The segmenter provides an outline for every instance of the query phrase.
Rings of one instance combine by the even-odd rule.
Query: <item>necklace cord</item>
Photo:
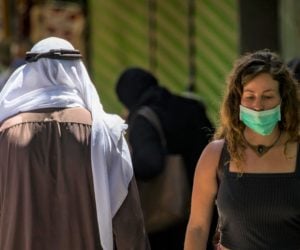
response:
[[[260,157],[267,153],[267,152],[277,144],[281,136],[281,131],[280,131],[278,136],[274,142],[270,145],[268,146],[262,144],[254,145],[249,142],[245,137],[243,134],[243,137],[247,145],[250,148]]]

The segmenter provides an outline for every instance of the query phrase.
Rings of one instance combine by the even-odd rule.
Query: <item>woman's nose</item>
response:
[[[264,106],[263,101],[261,98],[257,98],[254,103],[253,108],[253,109],[257,111],[261,111],[264,110]]]

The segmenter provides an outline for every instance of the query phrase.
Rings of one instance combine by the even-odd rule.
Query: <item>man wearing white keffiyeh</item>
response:
[[[148,245],[134,179],[130,156],[126,142],[123,135],[126,125],[119,116],[108,114],[104,111],[95,88],[78,53],[68,41],[60,38],[50,37],[37,42],[28,54],[29,62],[16,70],[8,80],[0,94],[0,155],[1,159],[0,168],[0,250],[23,250],[48,249],[47,244],[51,246],[49,249],[64,250],[87,249],[91,250],[135,249],[139,250],[148,249]],[[87,228],[88,233],[77,232],[72,236],[72,232],[88,226],[81,225],[76,229],[76,223],[81,223],[86,218],[64,222],[68,216],[61,220],[62,226],[54,219],[53,225],[42,226],[41,233],[50,235],[44,238],[35,232],[39,230],[37,222],[31,222],[26,213],[33,213],[32,218],[45,207],[36,205],[41,203],[39,197],[32,195],[40,188],[35,186],[34,178],[39,174],[35,172],[30,172],[28,179],[24,180],[19,176],[10,176],[10,171],[20,168],[16,159],[13,163],[15,169],[10,166],[13,157],[17,158],[22,147],[21,151],[44,130],[39,127],[31,127],[32,123],[39,124],[52,122],[58,126],[55,147],[64,141],[64,135],[68,136],[67,131],[72,131],[71,126],[79,126],[88,125],[83,118],[87,110],[91,116],[90,133],[90,137],[74,133],[72,140],[76,137],[86,141],[90,150],[90,160],[84,168],[91,168],[91,185],[93,192],[84,196],[73,197],[74,205],[78,211],[72,214],[80,214],[85,208],[79,207],[84,203],[90,203],[91,211],[87,213],[89,218],[93,215],[93,207],[95,211],[96,229],[99,239],[89,239],[92,243],[88,243],[84,235],[92,233],[93,229]],[[67,158],[74,158],[80,161],[80,150],[76,153],[70,150],[67,154],[49,155],[43,152],[47,157],[52,158],[50,168],[57,168],[54,162],[62,162],[62,167]],[[29,165],[33,157],[40,153],[31,148],[22,159],[25,166],[30,166],[30,171],[35,168]],[[59,210],[69,209],[59,205],[64,202],[57,198],[57,202],[53,201],[49,202],[50,210],[57,206]],[[23,133],[21,137],[11,136],[15,133],[16,126],[26,126],[17,132],[30,130],[29,136]],[[14,193],[11,182],[27,192],[25,197],[19,196],[21,191]],[[24,226],[20,221],[25,221],[23,236],[17,231],[13,231],[16,226]],[[59,177],[57,172],[55,178],[62,178],[73,185],[71,176],[66,175]],[[16,201],[6,204],[6,198],[16,194]],[[49,197],[42,198],[48,201],[58,193],[49,193]],[[40,213],[48,217],[54,216],[60,212],[53,213]],[[41,151],[48,142],[41,139]],[[54,231],[68,236],[62,235],[56,239]],[[94,200],[94,204],[90,200],[85,201],[88,195]],[[32,200],[22,201],[27,198],[28,191]],[[38,114],[38,118],[32,118],[32,112]],[[77,187],[75,193],[81,193],[82,189]],[[25,205],[22,212],[22,205],[34,202],[31,206]],[[65,148],[74,148],[74,144],[65,146]],[[40,217],[41,223],[49,218]],[[76,241],[76,246],[66,240]],[[64,151],[64,146],[60,146],[59,152]],[[128,230],[132,230],[133,236],[128,235]],[[73,188],[65,185],[63,190]],[[46,135],[51,137],[52,133],[48,131]],[[53,239],[53,243],[47,242],[49,238]],[[130,223],[125,226],[126,222],[125,216]],[[18,248],[18,244],[23,244],[23,248]],[[54,190],[57,182],[53,180]],[[13,181],[6,181],[9,176]],[[14,222],[19,219],[20,225]],[[69,211],[61,211],[61,213],[69,213]],[[62,171],[68,171],[69,166]],[[69,51],[72,55],[67,58]],[[16,150],[16,146],[23,146]],[[37,161],[35,165],[42,164]],[[52,149],[50,144],[48,151]],[[44,178],[40,174],[38,178]],[[77,53],[72,57],[74,51]]]

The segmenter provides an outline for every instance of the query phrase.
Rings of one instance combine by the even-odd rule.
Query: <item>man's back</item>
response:
[[[206,114],[204,105],[196,100],[175,95],[163,88],[159,88],[152,93],[147,102],[143,103],[140,107],[144,106],[148,106],[156,113],[159,118],[167,140],[167,152],[163,151],[159,135],[156,130],[146,118],[140,116],[136,116],[134,111],[130,116],[129,122],[130,130],[129,139],[133,154],[134,167],[137,172],[137,177],[139,177],[139,173],[142,168],[147,172],[152,172],[146,169],[152,167],[147,165],[152,164],[155,168],[153,173],[157,172],[163,161],[163,157],[164,153],[177,153],[182,154],[186,163],[189,177],[191,184],[193,178],[194,170],[197,161],[203,149],[207,144],[213,132],[213,127]],[[141,173],[143,179],[144,174]]]

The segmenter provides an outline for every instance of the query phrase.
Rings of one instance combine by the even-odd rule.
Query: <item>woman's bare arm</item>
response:
[[[209,143],[202,153],[197,164],[196,170],[195,172],[191,206],[191,212],[187,229],[186,234],[184,250],[206,250],[207,240],[209,232],[213,210],[213,208],[217,192],[218,187],[217,182],[217,170],[220,156],[223,145],[223,140],[220,140]]]

